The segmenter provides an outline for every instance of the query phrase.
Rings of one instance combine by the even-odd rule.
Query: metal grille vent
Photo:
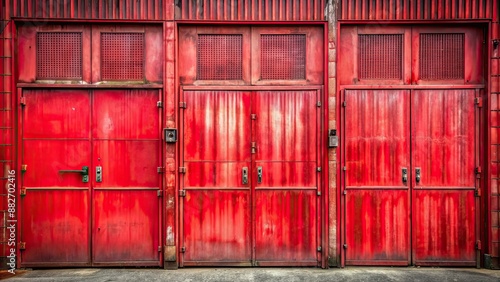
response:
[[[101,80],[144,80],[144,33],[101,33]]]
[[[82,79],[82,34],[78,32],[42,32],[37,33],[36,42],[37,46],[36,51],[36,59],[37,79]]]
[[[439,80],[460,79],[464,78],[464,33],[457,33],[455,34],[420,34],[420,79],[425,80]]]
[[[375,34],[371,35],[358,35],[358,79],[394,79],[398,80],[402,79],[403,59],[403,35],[399,34]]]
[[[261,79],[266,80],[288,80],[305,79],[306,35],[261,35]]]
[[[208,35],[198,34],[197,59],[197,80],[242,80],[242,49],[243,35]]]

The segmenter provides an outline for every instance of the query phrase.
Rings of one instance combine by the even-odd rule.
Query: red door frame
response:
[[[479,194],[483,190],[482,199],[476,200],[479,211],[476,214],[476,225],[477,235],[479,239],[478,246],[481,258],[477,258],[477,266],[484,262],[484,254],[492,247],[488,244],[491,236],[491,220],[480,220],[490,218],[487,212],[491,210],[491,202],[489,194],[491,183],[490,174],[491,152],[489,128],[491,127],[491,106],[490,104],[491,90],[488,85],[491,85],[491,62],[492,48],[490,44],[491,40],[492,23],[491,20],[460,20],[456,21],[444,20],[440,21],[432,20],[403,20],[399,21],[383,20],[374,21],[364,20],[341,20],[337,22],[336,46],[341,46],[340,37],[341,30],[345,27],[356,25],[363,25],[368,26],[372,25],[385,26],[401,25],[414,26],[429,25],[452,24],[460,24],[468,26],[474,25],[484,28],[484,34],[485,48],[483,56],[483,73],[486,78],[480,96],[486,103],[482,103],[482,108],[486,112],[479,114],[478,134],[476,134],[483,144],[488,146],[479,146],[478,153],[478,163],[482,168],[481,178],[478,182],[478,187],[487,187],[484,189],[479,189]],[[345,162],[343,136],[345,136],[344,127],[342,124],[345,112],[342,103],[344,100],[344,90],[360,88],[383,89],[383,86],[371,86],[367,85],[361,86],[344,85],[337,79],[336,85],[337,93],[336,118],[341,138],[340,146],[337,149],[337,153],[338,159],[336,172],[337,176],[336,185],[338,190],[336,211],[337,213],[337,235],[337,257],[339,257],[339,267],[345,267],[345,250],[343,247],[345,243],[345,236],[343,229],[345,218],[345,200],[343,194],[345,183],[342,164]],[[399,89],[420,89],[417,86],[406,85],[408,86],[389,86],[384,88]],[[342,50],[337,50],[336,55],[336,63],[342,55]],[[440,88],[446,88],[446,86],[432,85],[433,89]],[[335,71],[337,75],[342,71],[338,66]]]
[[[326,92],[329,88],[328,77],[328,21],[275,21],[271,25],[282,26],[315,26],[323,28],[323,90],[323,96],[321,101],[322,107],[321,120],[322,122],[319,137],[320,142],[325,138],[329,123],[328,117],[329,109],[328,96],[334,94]],[[329,187],[328,189],[329,170],[327,149],[323,145],[318,152],[321,163],[322,169],[320,173],[321,179],[318,183],[323,191],[323,201],[319,207],[322,217],[320,222],[321,226],[321,240],[322,244],[321,257],[321,268],[328,268],[329,232]],[[257,26],[268,25],[272,22],[260,21],[206,21],[180,20],[174,22],[175,38],[175,58],[179,58],[179,27],[184,26],[205,25],[222,26],[220,25],[233,26]],[[175,66],[174,105],[174,116],[177,118],[174,122],[179,128],[183,128],[183,117],[179,106],[182,95],[181,91],[183,86],[180,81],[179,74],[179,65],[178,60],[175,60]],[[182,217],[180,204],[175,204],[175,243],[176,247],[177,266],[181,265],[180,259],[181,244],[181,233],[180,235]],[[175,172],[176,178],[174,199],[179,199],[180,182],[179,179],[179,168],[181,165],[181,150],[182,134],[179,134],[179,140],[175,146]],[[234,88],[232,86],[219,88],[211,86],[206,89],[215,90],[245,90],[242,86]],[[268,86],[260,89],[271,90],[275,87]],[[288,88],[293,90],[301,89],[301,86]],[[255,85],[251,90],[259,90]],[[277,89],[286,90],[283,86]]]

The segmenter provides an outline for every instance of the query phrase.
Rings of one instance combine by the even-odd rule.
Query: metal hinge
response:
[[[479,240],[477,240],[475,246],[476,250],[481,250],[482,246],[481,245],[481,241]]]
[[[26,196],[27,189],[24,187],[23,186],[20,190],[20,196]]]
[[[481,178],[482,168],[479,166],[475,168],[476,179],[477,177],[478,179]]]
[[[158,252],[161,252],[162,250],[162,246],[158,246]]]
[[[157,167],[157,173],[159,173],[160,174],[165,172],[165,167]]]
[[[184,190],[179,190],[179,197],[185,197],[186,195],[186,191]]]
[[[25,250],[26,248],[26,242],[24,242],[20,241],[19,244],[19,250]]]
[[[26,172],[27,170],[27,164],[22,164],[21,167],[21,172]]]
[[[317,191],[317,196],[321,196],[321,191]]]
[[[343,248],[346,249],[348,248],[347,244],[343,244]]]
[[[157,190],[157,196],[159,197],[163,197],[163,191],[161,190]]]
[[[22,96],[24,97],[20,97],[20,105],[22,106],[26,106],[26,97]]]
[[[347,195],[347,190],[344,190],[343,193],[345,195]]]
[[[320,246],[317,247],[317,252],[321,252],[322,251],[322,247]]]
[[[481,190],[482,189],[479,188],[475,189],[475,197],[481,197]]]
[[[343,107],[346,107],[347,104],[346,101],[343,101],[342,104]]]
[[[251,142],[251,153],[254,154],[256,153],[256,149],[257,147],[256,142]]]
[[[186,109],[187,107],[187,106],[186,102],[180,102],[179,105],[180,108]]]
[[[317,172],[321,172],[321,167],[317,167]]]
[[[347,169],[347,167],[345,166],[343,166],[343,171],[346,171]]]
[[[181,253],[185,253],[186,251],[186,247],[181,247],[180,251]]]
[[[162,101],[157,101],[157,106],[158,108],[162,108],[163,106],[163,105]]]
[[[251,114],[251,120],[256,120],[257,119],[257,115],[255,114]]]
[[[321,101],[317,101],[316,105],[317,107],[321,107],[322,105]]]
[[[179,167],[179,173],[186,173],[186,167]]]
[[[477,108],[481,108],[483,103],[482,104],[482,99],[481,97],[477,97],[474,99],[474,103],[479,107]]]

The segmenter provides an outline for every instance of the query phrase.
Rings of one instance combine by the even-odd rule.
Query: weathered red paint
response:
[[[26,250],[22,251],[21,264],[27,266],[98,265],[160,265],[158,247],[160,243],[160,201],[157,195],[161,182],[157,171],[160,161],[160,118],[156,103],[159,99],[158,90],[26,90],[22,93],[27,103],[23,109],[22,130],[23,162],[28,168],[22,177],[22,184],[27,191],[21,202],[22,212],[22,227],[21,240],[26,243]],[[64,173],[59,170],[80,170],[84,166],[89,166],[89,183],[83,183],[81,173]],[[102,183],[96,180],[96,166],[102,167]]]
[[[182,203],[182,242],[183,252],[182,265],[230,265],[317,265],[319,259],[317,249],[320,239],[318,226],[319,204],[317,174],[317,150],[318,114],[316,104],[318,94],[317,90],[303,91],[201,91],[182,91],[186,107],[183,111],[183,165],[186,169],[181,188],[185,193]],[[242,183],[243,168],[248,170],[248,183]],[[262,176],[259,181],[257,174],[257,167],[262,168]]]

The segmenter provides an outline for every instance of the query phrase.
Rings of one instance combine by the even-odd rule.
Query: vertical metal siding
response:
[[[437,20],[460,19],[484,19],[493,17],[493,6],[496,0],[401,0],[360,0],[356,1],[346,0],[340,0],[339,20]]]
[[[176,19],[187,20],[246,20],[279,21],[312,20],[324,20],[324,10],[326,1],[318,0],[312,0],[308,1],[300,0],[242,0],[179,0],[176,5],[177,7]]]

